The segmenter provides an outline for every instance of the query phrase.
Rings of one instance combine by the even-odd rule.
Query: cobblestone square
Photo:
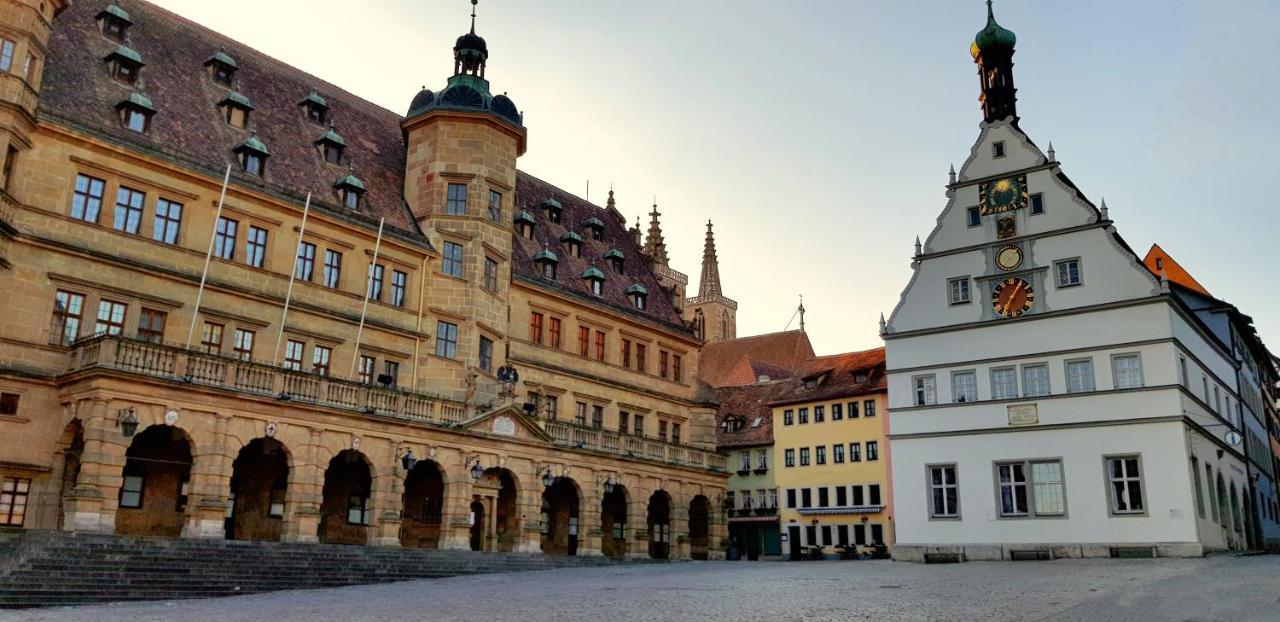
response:
[[[1280,585],[1280,556],[1254,556],[1170,560],[1061,560],[1048,562],[984,563],[938,566],[884,562],[732,563],[703,562],[497,574],[325,590],[284,592],[219,599],[122,604],[0,613],[0,621],[83,622],[183,622],[368,620],[387,622],[433,620],[481,621],[672,620],[768,620],[987,621],[1276,620]]]

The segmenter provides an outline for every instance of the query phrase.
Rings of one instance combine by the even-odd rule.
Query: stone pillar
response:
[[[401,545],[400,531],[402,523],[403,481],[407,474],[398,464],[387,466],[390,462],[383,457],[385,464],[379,464],[377,469],[378,475],[373,477],[372,488],[372,504],[374,523],[369,530],[369,544],[378,546],[397,547]]]
[[[713,502],[709,510],[709,542],[708,559],[723,561],[726,557],[726,552],[729,541],[727,521],[724,510]]]
[[[542,528],[541,519],[542,497],[544,490],[540,477],[535,474],[522,474],[519,481],[525,484],[525,488],[519,491],[516,511],[519,536],[514,548],[517,553],[541,553]]]
[[[115,413],[109,411],[110,403],[106,400],[96,399],[81,406],[80,412],[87,415],[83,417],[85,444],[80,472],[75,485],[63,498],[64,510],[64,530],[114,533],[115,519],[128,441],[115,423]]]
[[[320,508],[323,488],[324,468],[321,464],[320,443],[321,430],[317,428],[309,428],[308,442],[294,453],[294,464],[289,474],[286,496],[286,509],[281,541],[315,543],[319,541]]]
[[[633,494],[628,507],[627,551],[626,557],[630,558],[645,559],[649,557],[648,501],[650,493],[643,490],[637,490]]]
[[[182,428],[191,434],[194,447],[193,463],[190,475],[187,512],[181,535],[185,538],[225,539],[225,518],[232,467],[231,447],[227,432],[230,416],[216,412],[213,416],[213,434],[206,437],[192,432],[201,428],[198,422],[188,422],[189,426]]]
[[[691,543],[689,531],[688,506],[688,498],[673,496],[670,516],[671,520],[670,534],[671,532],[669,559],[691,559]]]
[[[602,500],[598,489],[593,486],[594,479],[586,482],[585,486],[592,486],[591,488],[584,488],[582,497],[579,501],[578,517],[578,547],[577,554],[584,556],[603,556]]]
[[[470,550],[470,524],[468,518],[470,514],[470,505],[473,495],[473,480],[469,473],[460,473],[460,467],[445,472],[444,500],[442,506],[441,530],[439,548],[443,549]]]

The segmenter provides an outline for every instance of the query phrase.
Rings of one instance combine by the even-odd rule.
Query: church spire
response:
[[[659,219],[661,215],[657,208],[656,196],[650,214],[651,219],[643,251],[655,265],[668,266],[669,261]]]
[[[722,292],[712,223],[709,219],[707,226],[702,263],[702,269],[698,294],[699,298],[722,297]]]
[[[1012,58],[1016,41],[1015,33],[1000,26],[995,20],[991,0],[987,0],[988,16],[986,26],[976,35],[970,51],[975,63],[979,64],[979,70],[981,93],[979,98],[984,112],[984,121],[988,123],[1012,117],[1015,123],[1018,119],[1016,111],[1016,92],[1012,72],[1013,63]]]

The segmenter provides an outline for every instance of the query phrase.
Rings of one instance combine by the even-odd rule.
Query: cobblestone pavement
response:
[[[114,622],[345,621],[414,621],[465,620],[485,621],[710,620],[740,622],[760,620],[995,621],[1280,620],[1280,555],[1178,560],[1061,560],[1049,562],[983,563],[929,566],[889,562],[720,563],[706,562],[512,573],[321,590],[283,592],[217,599],[122,604],[56,609],[0,612],[0,621]]]

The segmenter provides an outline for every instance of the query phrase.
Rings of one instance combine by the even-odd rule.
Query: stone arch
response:
[[[688,527],[692,558],[698,560],[705,560],[709,558],[711,523],[711,506],[710,501],[704,494],[697,494],[690,502],[688,514]]]
[[[473,486],[473,504],[478,501],[483,504],[485,513],[483,531],[485,541],[481,550],[495,550],[501,552],[514,552],[519,536],[519,512],[518,507],[520,483],[514,472],[502,467],[492,467],[484,471],[483,475]]]
[[[541,551],[548,554],[576,555],[578,543],[581,489],[577,482],[566,476],[554,478],[553,483],[542,492],[541,523],[542,528]]]
[[[406,476],[402,498],[402,508],[401,545],[409,547],[435,549],[439,547],[440,541],[446,481],[444,469],[440,464],[432,460],[419,460]]]
[[[601,507],[602,552],[606,557],[621,558],[626,556],[627,552],[626,525],[630,501],[628,489],[620,484],[613,484],[613,488],[602,496]]]
[[[283,443],[275,438],[261,437],[252,439],[241,448],[232,464],[232,474],[229,486],[231,515],[226,521],[226,539],[279,541],[282,535],[288,485],[293,462],[291,453]]]
[[[670,559],[670,551],[672,508],[671,496],[663,490],[659,489],[652,493],[648,501],[647,514],[647,523],[649,534],[649,554],[652,559]]]
[[[135,435],[126,450],[114,529],[117,534],[176,538],[181,535],[187,508],[187,497],[192,469],[194,444],[189,434],[181,428],[157,423]]]
[[[354,544],[366,544],[373,511],[371,506],[374,469],[366,455],[356,449],[346,449],[334,455],[325,470],[318,538],[322,543]]]
[[[60,468],[57,523],[58,529],[64,529],[65,510],[62,501],[75,487],[80,473],[85,442],[83,424],[80,419],[74,418],[65,427],[57,445],[58,451],[62,457],[58,467]]]

